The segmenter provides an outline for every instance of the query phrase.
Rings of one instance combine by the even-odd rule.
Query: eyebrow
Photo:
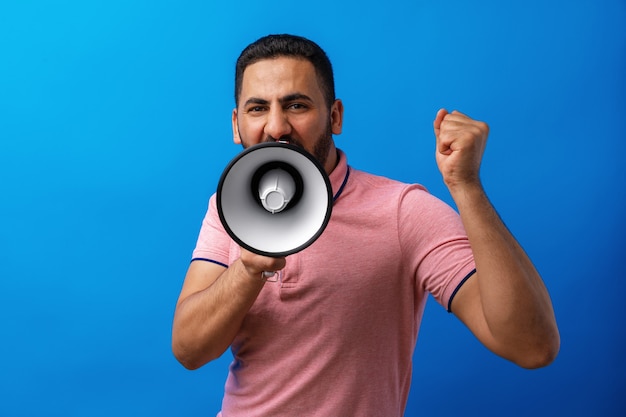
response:
[[[304,94],[298,93],[293,93],[280,98],[279,101],[282,105],[283,104],[298,100],[304,100],[310,102],[314,101],[310,97]],[[251,97],[244,103],[244,107],[252,104],[265,105],[269,104],[269,101],[264,99],[255,97]]]
[[[310,98],[310,97],[304,94],[298,93],[294,93],[283,97],[279,100],[282,104],[298,100],[302,100],[310,102],[314,101]]]

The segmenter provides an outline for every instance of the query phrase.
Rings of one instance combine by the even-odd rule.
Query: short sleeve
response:
[[[231,240],[220,222],[216,204],[216,196],[214,193],[209,200],[208,209],[204,218],[195,248],[192,254],[192,260],[196,260],[201,259],[217,263],[226,266],[229,264],[229,251]]]
[[[469,241],[459,215],[455,210],[444,202],[430,194],[420,185],[412,185],[405,188],[400,198],[398,222],[399,238],[401,242],[403,256],[415,278],[417,287],[431,294],[445,308],[449,310],[449,303],[459,287],[475,270],[475,264]]]

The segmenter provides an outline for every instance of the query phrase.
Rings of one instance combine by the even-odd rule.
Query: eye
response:
[[[246,111],[248,113],[256,113],[263,112],[266,108],[263,106],[257,105],[249,107]]]
[[[309,107],[302,103],[297,102],[295,103],[291,103],[286,107],[290,110],[297,111],[303,111],[307,109]]]

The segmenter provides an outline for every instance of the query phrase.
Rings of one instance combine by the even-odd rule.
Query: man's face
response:
[[[245,147],[264,142],[283,140],[302,147],[317,158],[329,174],[337,163],[332,135],[341,133],[343,110],[341,100],[336,100],[329,111],[327,107],[312,64],[306,60],[287,57],[280,57],[275,59],[262,60],[247,67],[244,72],[238,108],[233,110],[232,120],[234,137],[234,142]]]

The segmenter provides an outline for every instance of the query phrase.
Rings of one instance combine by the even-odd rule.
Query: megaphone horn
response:
[[[228,235],[243,248],[264,256],[281,257],[301,251],[317,240],[327,226],[332,210],[332,189],[329,179],[320,163],[305,150],[292,144],[281,142],[268,142],[249,147],[234,158],[228,165],[222,174],[217,188],[217,208],[220,219]]]

